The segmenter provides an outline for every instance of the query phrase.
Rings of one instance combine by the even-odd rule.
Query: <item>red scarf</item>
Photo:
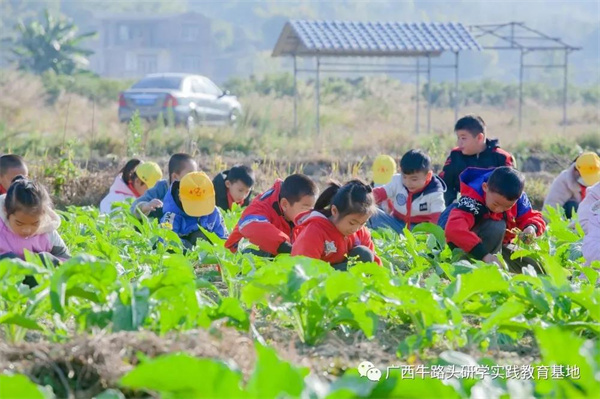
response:
[[[227,195],[228,205],[229,209],[231,209],[233,203],[235,202],[229,191],[228,189],[227,191]],[[243,199],[242,201],[236,202],[239,205],[243,205],[244,201]]]
[[[7,193],[7,192],[1,184],[0,186],[0,195],[3,195]]]

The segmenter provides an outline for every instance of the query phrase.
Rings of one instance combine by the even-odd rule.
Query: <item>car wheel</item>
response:
[[[233,127],[238,127],[241,122],[241,114],[239,110],[237,109],[233,109],[230,114],[229,121],[229,125]]]
[[[189,130],[193,130],[197,125],[197,116],[195,113],[191,113],[188,117],[186,121],[186,128]]]

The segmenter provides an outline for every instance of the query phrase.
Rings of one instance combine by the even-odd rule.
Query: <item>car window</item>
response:
[[[222,91],[219,87],[215,85],[212,81],[208,79],[203,77],[202,80],[204,87],[206,87],[206,92],[209,94],[217,96],[221,96],[223,92]]]
[[[152,77],[144,78],[132,86],[133,89],[163,89],[180,90],[182,85],[183,78],[179,77],[169,77],[161,76],[159,77]]]
[[[207,90],[205,86],[202,81],[196,78],[192,78],[191,80],[191,84],[192,92],[196,93],[205,94],[207,93]]]

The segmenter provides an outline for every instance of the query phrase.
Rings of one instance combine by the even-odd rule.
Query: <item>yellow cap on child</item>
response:
[[[391,156],[382,154],[376,157],[373,164],[372,168],[373,174],[373,182],[377,185],[381,185],[386,184],[390,182],[397,168],[396,163]]]
[[[149,189],[155,186],[155,185],[162,177],[162,171],[159,165],[153,162],[143,162],[134,170],[139,179],[146,184]]]
[[[584,152],[577,158],[576,163],[576,169],[580,174],[582,179],[586,186],[592,186],[600,181],[600,157],[596,153],[592,152]]]
[[[216,204],[214,187],[210,178],[203,172],[192,172],[184,176],[180,181],[179,196],[185,213],[190,216],[197,217],[205,216],[210,214],[214,211]]]

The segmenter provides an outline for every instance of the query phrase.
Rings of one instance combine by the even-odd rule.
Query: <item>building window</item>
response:
[[[182,26],[182,32],[181,36],[183,41],[188,42],[193,42],[197,40],[199,36],[199,30],[198,26],[190,24],[186,24]]]
[[[148,74],[157,72],[157,55],[138,55],[137,60],[137,69],[138,73]]]
[[[200,56],[187,55],[182,57],[181,62],[181,66],[182,72],[187,72],[200,73],[202,66],[202,60]]]
[[[135,53],[131,52],[126,52],[125,57],[125,70],[129,72],[135,72],[137,69],[137,58]]]
[[[119,43],[123,43],[129,41],[130,39],[130,30],[128,26],[126,25],[121,24],[119,25],[118,26],[118,31],[117,35]]]

